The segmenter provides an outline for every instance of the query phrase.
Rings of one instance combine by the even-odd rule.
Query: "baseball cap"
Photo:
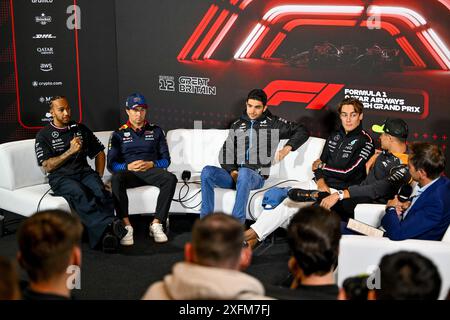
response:
[[[264,209],[269,210],[276,208],[287,196],[288,192],[290,188],[289,187],[283,188],[275,187],[273,187],[264,193],[263,201],[262,199],[262,205]]]
[[[137,107],[142,107],[146,109],[148,108],[145,98],[142,94],[138,93],[134,93],[127,97],[126,104],[126,108],[129,109],[133,109]]]
[[[406,123],[406,122],[399,118],[391,119],[387,118],[382,125],[373,125],[371,130],[377,133],[386,133],[392,136],[398,137],[399,138],[406,139],[408,136],[408,127]]]

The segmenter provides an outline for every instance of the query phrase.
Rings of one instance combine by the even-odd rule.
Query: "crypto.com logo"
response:
[[[422,15],[411,9],[403,7],[385,6],[372,6],[312,5],[279,5],[268,8],[253,28],[247,34],[234,55],[234,59],[269,59],[293,29],[311,25],[342,27],[355,27],[380,28],[388,32],[415,66],[423,68],[428,66],[424,60],[425,56],[442,70],[450,70],[450,53],[448,48]],[[176,58],[180,61],[187,60],[209,60],[224,38],[229,32],[238,18],[253,0],[230,0],[231,10],[225,9],[219,10],[219,5],[215,4],[211,5]],[[406,36],[402,34],[401,29],[406,29],[423,44],[425,50],[419,54],[413,47]]]

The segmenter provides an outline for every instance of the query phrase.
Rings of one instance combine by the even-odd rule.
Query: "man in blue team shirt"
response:
[[[107,159],[107,168],[113,173],[112,182],[112,190],[115,209],[118,216],[122,218],[128,233],[121,241],[122,245],[128,246],[134,244],[133,235],[133,230],[128,217],[128,205],[127,188],[133,188],[145,185],[157,186],[160,190],[158,198],[155,217],[149,227],[149,232],[156,242],[160,243],[169,241],[163,229],[168,216],[168,211],[175,191],[177,180],[175,175],[165,170],[170,165],[170,158],[169,151],[163,130],[159,127],[146,121],[146,112],[148,107],[144,96],[138,93],[134,93],[127,98],[126,105],[126,111],[129,117],[128,122],[112,133],[109,145]]]
[[[92,248],[101,246],[105,252],[113,252],[119,247],[119,241],[126,232],[122,222],[114,216],[113,202],[109,193],[105,188],[102,179],[105,166],[105,160],[104,147],[91,130],[82,124],[71,121],[71,109],[67,98],[63,96],[54,96],[51,101],[49,110],[53,119],[48,125],[38,132],[36,137],[35,150],[39,166],[42,166],[48,175],[49,183],[54,195],[64,197],[71,207],[79,216],[89,235],[89,243]],[[87,158],[95,159],[95,171],[88,165]]]

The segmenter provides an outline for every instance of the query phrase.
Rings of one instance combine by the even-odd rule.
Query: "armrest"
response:
[[[338,266],[338,285],[341,286],[344,280],[349,277],[364,273],[371,273],[377,268],[379,263],[384,255],[400,251],[414,251],[430,259],[437,267],[440,273],[442,281],[441,292],[440,298],[444,298],[450,286],[450,268],[447,267],[450,265],[450,243],[439,241],[416,240],[412,239],[400,241],[392,241],[387,238],[377,238],[364,236],[350,235],[344,235],[341,239]]]
[[[355,220],[357,220],[373,226],[378,228],[381,224],[381,220],[385,213],[385,204],[358,204],[354,210],[354,214]]]

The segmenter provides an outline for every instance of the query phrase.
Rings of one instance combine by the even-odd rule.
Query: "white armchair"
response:
[[[450,226],[441,241],[412,240],[394,241],[384,238],[379,238],[355,235],[344,235],[340,242],[340,248],[338,266],[338,285],[341,286],[344,280],[349,277],[364,273],[368,273],[372,272],[373,268],[378,265],[384,255],[404,250],[416,252],[430,259],[437,267],[441,276],[442,283],[440,299],[444,299],[450,287]]]

